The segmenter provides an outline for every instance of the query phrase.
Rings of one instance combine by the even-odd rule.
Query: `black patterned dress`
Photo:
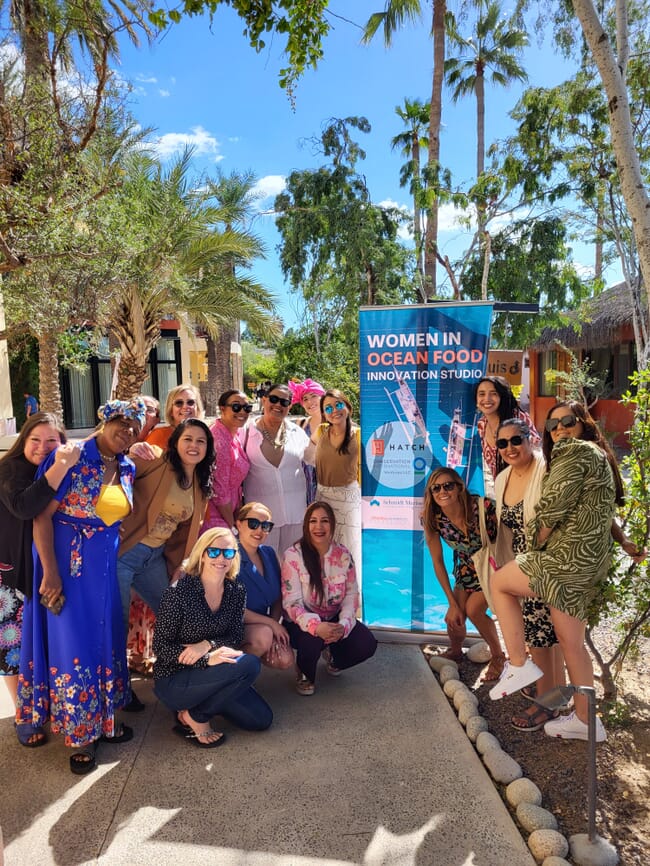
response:
[[[467,535],[454,525],[444,514],[440,514],[438,530],[440,538],[444,540],[453,551],[453,574],[456,585],[469,592],[482,591],[474,565],[472,555],[482,548],[478,510],[478,496],[472,496],[472,521]],[[487,533],[491,541],[496,540],[497,526],[495,503],[490,499],[485,498],[484,503]]]

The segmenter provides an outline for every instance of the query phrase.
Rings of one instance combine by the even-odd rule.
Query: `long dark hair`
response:
[[[6,453],[3,459],[8,460],[15,459],[23,456],[27,439],[28,439],[35,427],[43,424],[50,425],[56,429],[59,434],[62,445],[67,439],[65,429],[58,417],[51,413],[45,412],[39,412],[30,415],[23,425],[19,435],[11,447]]]
[[[206,455],[202,461],[196,465],[195,470],[202,493],[209,498],[212,494],[212,474],[216,457],[213,436],[207,425],[198,418],[189,418],[180,423],[174,430],[169,439],[168,448],[165,454],[165,458],[172,467],[179,483],[182,484],[185,480],[185,471],[177,447],[178,441],[188,427],[198,427],[206,434],[207,442],[207,448]]]
[[[468,491],[462,478],[453,468],[439,467],[432,472],[427,481],[424,496],[422,516],[422,525],[426,535],[440,532],[440,519],[443,513],[441,509],[435,501],[432,488],[439,478],[445,475],[451,477],[461,490],[459,498],[463,510],[465,523],[468,528],[473,522],[473,512],[472,505],[473,495]]]
[[[478,389],[483,382],[488,382],[493,385],[500,399],[498,410],[499,421],[502,422],[517,415],[520,408],[508,382],[500,376],[485,376],[476,383],[473,390],[474,400],[476,404]]]
[[[333,510],[329,503],[322,501],[314,501],[306,510],[304,515],[302,536],[299,542],[304,562],[310,577],[310,589],[315,593],[319,603],[322,603],[324,592],[320,553],[316,549],[311,542],[309,528],[309,521],[314,511],[320,509],[325,511],[329,519],[333,538],[336,526],[336,518]]]
[[[583,432],[579,439],[594,442],[603,451],[611,467],[615,486],[615,501],[618,506],[622,506],[625,501],[625,489],[616,457],[593,417],[581,402],[569,400],[557,403],[550,408],[545,419],[547,421],[558,408],[565,408],[583,423]],[[550,432],[544,427],[542,442],[542,448],[548,471],[550,467],[552,449],[554,444]]]
[[[346,406],[348,410],[345,432],[343,440],[337,451],[340,454],[349,454],[349,445],[352,438],[352,405],[346,396],[339,389],[327,389],[321,398],[320,403],[321,417],[325,419],[328,427],[332,425],[327,420],[327,416],[324,411],[324,402],[327,397],[333,398],[338,401],[342,401]]]

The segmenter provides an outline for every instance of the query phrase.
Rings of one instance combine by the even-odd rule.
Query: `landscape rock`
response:
[[[478,699],[475,694],[470,691],[467,687],[463,685],[462,688],[454,692],[453,701],[455,708],[458,709],[461,704],[467,701],[470,701],[478,707]]]
[[[443,691],[447,697],[452,698],[457,690],[465,688],[464,684],[458,679],[449,679],[444,683],[443,687]]]
[[[551,812],[538,805],[526,802],[521,802],[517,808],[516,813],[517,819],[525,831],[529,833],[543,829],[558,830],[558,821]]]
[[[486,731],[479,734],[476,740],[476,747],[479,753],[482,755],[488,750],[493,749],[502,749],[498,740],[493,734]]]
[[[457,709],[458,713],[458,719],[463,726],[466,726],[470,718],[480,715],[477,705],[472,700],[464,700]]]
[[[483,716],[477,715],[469,718],[466,727],[466,733],[471,742],[475,743],[479,734],[488,730],[488,722]]]
[[[507,787],[505,794],[509,804],[516,809],[521,803],[529,803],[538,806],[542,804],[542,794],[539,788],[530,779],[523,778],[515,781]]]
[[[438,673],[446,666],[452,666],[458,669],[457,663],[452,660],[447,658],[443,656],[435,655],[429,656],[429,665],[432,670]]]
[[[466,654],[468,659],[474,663],[483,664],[491,660],[491,652],[487,644],[483,641],[474,644],[469,648]]]
[[[459,674],[457,666],[451,664],[447,664],[442,667],[439,673],[439,677],[441,684],[445,684],[448,680],[459,680]]]
[[[619,862],[619,856],[614,846],[605,839],[597,835],[592,843],[589,839],[587,834],[577,834],[570,837],[570,844],[571,858],[577,866],[616,866]]]
[[[550,856],[543,861],[542,866],[572,866],[566,859],[556,856]]]
[[[528,838],[528,846],[535,860],[540,864],[549,857],[553,856],[563,858],[565,858],[569,851],[569,844],[566,838],[560,833],[554,830],[549,829],[535,830]]]
[[[484,763],[494,780],[501,784],[508,784],[524,775],[521,766],[509,755],[500,748],[498,749],[488,749],[483,755],[483,759]]]

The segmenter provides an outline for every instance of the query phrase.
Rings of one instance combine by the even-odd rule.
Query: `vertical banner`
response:
[[[367,307],[360,310],[360,333],[362,461],[362,497],[363,599],[364,621],[370,626],[419,631],[443,630],[447,602],[434,574],[419,521],[425,485],[430,472],[439,466],[450,466],[459,472],[472,492],[482,493],[483,485],[480,442],[474,434],[477,419],[472,389],[485,372],[492,310],[491,304],[458,303],[396,307]]]

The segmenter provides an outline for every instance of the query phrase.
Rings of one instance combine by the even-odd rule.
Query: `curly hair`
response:
[[[195,470],[202,493],[209,498],[212,494],[212,477],[216,456],[213,436],[207,425],[198,418],[189,418],[180,423],[174,430],[170,437],[165,457],[173,469],[177,479],[182,484],[185,480],[185,471],[177,448],[179,440],[188,427],[198,427],[206,434],[207,442],[206,456],[196,466]]]
[[[473,391],[474,401],[476,404],[478,389],[483,382],[488,382],[494,386],[500,401],[497,412],[499,417],[499,421],[502,422],[517,415],[520,408],[508,382],[500,376],[485,376],[476,383]]]
[[[472,506],[473,496],[467,489],[462,477],[453,469],[445,467],[439,467],[432,472],[427,481],[424,496],[422,516],[422,525],[426,535],[439,534],[440,520],[443,511],[435,501],[432,487],[441,476],[449,476],[460,488],[459,500],[463,509],[463,514],[466,526],[471,524],[473,515]]]
[[[545,420],[549,420],[552,414],[558,409],[565,408],[581,422],[583,427],[583,432],[579,439],[593,442],[603,451],[610,465],[614,479],[615,489],[615,501],[618,506],[622,506],[625,501],[625,489],[616,457],[603,435],[595,420],[583,404],[577,401],[568,400],[563,402],[558,402],[549,409]],[[542,449],[548,471],[550,467],[552,449],[554,444],[550,433],[544,424],[542,443]]]

